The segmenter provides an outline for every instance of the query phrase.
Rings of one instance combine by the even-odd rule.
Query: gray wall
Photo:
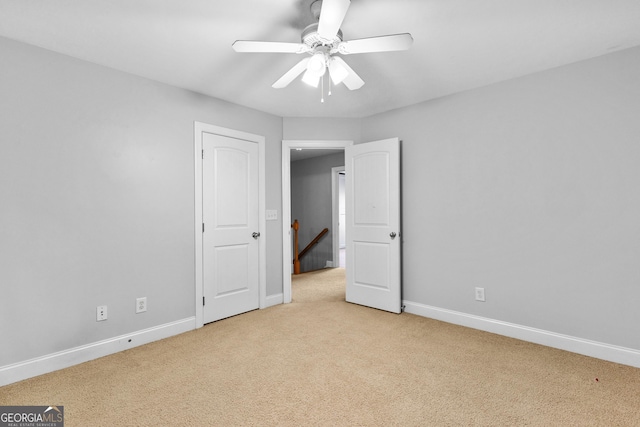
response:
[[[288,140],[348,140],[357,143],[361,142],[361,120],[352,118],[283,118],[283,139]]]
[[[403,140],[403,162],[404,298],[409,301],[639,350],[640,300],[640,140],[640,49],[636,48],[364,119],[362,123],[363,141],[398,136]],[[486,288],[486,303],[474,302],[475,286]]]
[[[0,211],[0,336],[3,342],[0,360],[2,366],[194,316],[194,165],[193,138],[194,120],[267,136],[267,209],[280,209],[282,119],[9,40],[0,38]],[[282,293],[281,221],[268,221],[267,226],[267,295]],[[149,311],[143,315],[134,314],[135,297],[147,296]],[[108,305],[109,321],[97,323],[95,319],[97,305]]]
[[[332,244],[332,206],[331,167],[344,166],[344,153],[338,153],[324,156],[291,162],[291,201],[292,221],[296,219],[300,222],[299,237],[299,250],[302,251],[325,227],[330,231],[301,259],[301,272],[325,268],[327,261],[333,261]]]

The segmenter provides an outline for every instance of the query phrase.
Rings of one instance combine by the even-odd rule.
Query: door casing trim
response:
[[[262,236],[259,240],[259,309],[267,308],[266,293],[266,198],[265,169],[266,164],[265,155],[265,136],[258,135],[195,121],[194,126],[194,182],[195,186],[194,203],[195,212],[194,219],[195,263],[195,328],[203,327],[203,317],[204,313],[203,306],[203,243],[202,229],[203,217],[203,195],[202,174],[203,170],[202,159],[202,133],[210,133],[232,138],[258,143],[259,160],[258,170],[259,188],[259,230]]]
[[[341,166],[331,168],[331,179],[332,201],[332,234],[333,238],[332,245],[332,252],[333,260],[332,258],[333,267],[339,267],[340,250],[339,245],[339,236],[340,238],[339,226],[339,173],[345,171],[345,165]]]

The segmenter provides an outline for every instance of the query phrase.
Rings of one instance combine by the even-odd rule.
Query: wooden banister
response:
[[[294,274],[300,274],[300,260],[314,245],[318,243],[323,236],[328,233],[329,229],[325,227],[300,253],[297,249],[299,248],[298,239],[299,222],[296,218],[291,226],[294,231],[294,257],[293,261],[294,269]]]
[[[329,231],[328,228],[324,228],[299,254],[299,259],[303,257],[314,245],[318,243],[321,238]]]
[[[299,247],[298,242],[298,237],[299,223],[297,219],[295,219],[293,225],[292,223],[292,227],[294,230],[294,258],[293,262],[294,268],[294,274],[300,274],[300,264],[298,250]]]

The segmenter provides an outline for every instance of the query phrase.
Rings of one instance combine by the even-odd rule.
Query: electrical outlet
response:
[[[103,321],[107,320],[107,307],[106,305],[104,306],[98,306],[96,312],[96,321]]]
[[[146,297],[136,298],[136,313],[140,313],[148,311],[147,310],[147,299]]]
[[[475,297],[476,301],[480,301],[485,302],[485,292],[484,288],[476,287],[475,290]]]

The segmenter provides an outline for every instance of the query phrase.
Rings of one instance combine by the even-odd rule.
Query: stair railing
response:
[[[294,274],[300,274],[300,264],[298,250],[299,245],[298,244],[298,237],[299,223],[297,219],[295,219],[293,225],[292,223],[292,227],[294,230],[294,257],[293,261],[294,269]]]
[[[302,251],[298,252],[298,237],[299,223],[297,218],[292,225],[292,227],[294,230],[294,257],[293,261],[294,269],[294,274],[300,274],[300,259],[310,251],[329,230],[328,228],[324,228]]]

